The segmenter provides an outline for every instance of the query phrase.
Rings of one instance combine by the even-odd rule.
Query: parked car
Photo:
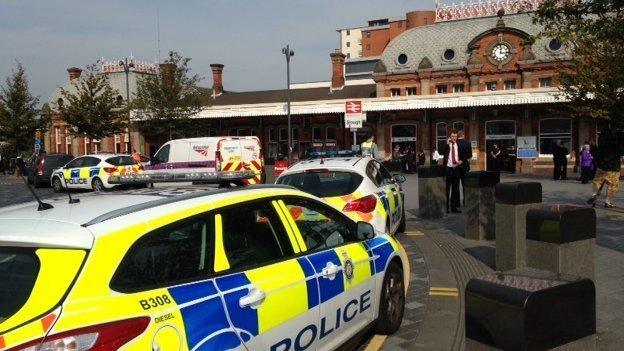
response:
[[[135,162],[131,155],[102,153],[78,157],[66,164],[61,168],[54,171],[50,181],[55,192],[60,192],[69,189],[91,189],[96,192],[113,188],[118,185],[108,183],[108,178],[111,176],[142,173],[143,167]]]
[[[45,153],[34,159],[28,166],[26,171],[28,182],[36,187],[50,186],[50,179],[53,171],[65,165],[74,158],[73,155],[61,153],[51,153],[49,154]]]

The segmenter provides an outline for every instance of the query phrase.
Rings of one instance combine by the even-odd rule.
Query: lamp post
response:
[[[130,106],[129,83],[129,76],[130,68],[134,67],[134,64],[131,59],[129,63],[127,57],[123,60],[119,60],[119,65],[123,67],[125,73],[126,79],[126,104],[127,108],[128,128],[128,152],[132,152],[131,140],[130,133],[131,120],[130,113]]]
[[[294,51],[291,50],[288,44],[282,51],[286,58],[287,70],[287,113],[288,143],[288,160],[289,164],[292,164],[292,133],[291,123],[290,100],[290,70],[289,65],[291,57],[294,56]]]

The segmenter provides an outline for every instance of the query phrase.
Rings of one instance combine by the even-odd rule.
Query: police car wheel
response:
[[[62,183],[61,182],[60,178],[56,177],[55,177],[52,182],[52,185],[54,192],[58,193],[63,191]]]
[[[406,224],[405,209],[403,209],[402,213],[402,217],[398,228],[397,231],[397,233],[404,233],[406,228]]]
[[[382,286],[379,313],[374,329],[377,334],[388,335],[397,331],[401,324],[404,312],[405,300],[405,292],[402,269],[395,263],[391,263],[388,267]]]
[[[94,192],[98,192],[103,191],[105,190],[104,186],[102,182],[99,178],[94,178],[92,181],[92,188]]]

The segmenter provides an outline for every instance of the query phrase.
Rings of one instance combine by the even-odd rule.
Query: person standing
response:
[[[139,152],[135,149],[133,149],[132,156],[133,160],[138,164],[141,164],[141,153]]]
[[[379,153],[378,150],[377,145],[374,140],[374,136],[372,134],[368,139],[361,144],[361,151],[363,156],[367,156],[372,157],[376,159],[380,159]]]
[[[459,152],[459,157],[461,160],[465,160],[465,162],[462,162],[458,169],[461,186],[462,192],[462,203],[465,208],[465,179],[466,175],[470,170],[470,166],[469,161],[472,157],[472,150],[471,143],[465,139],[465,135],[463,131],[459,131],[457,134],[458,135],[457,144]]]
[[[580,179],[582,184],[587,184],[589,180],[591,173],[593,165],[593,157],[590,150],[590,144],[586,141],[580,152],[580,157],[581,175]]]
[[[424,153],[422,149],[418,149],[420,150],[417,152],[418,165],[416,166],[421,166],[425,165],[426,159],[425,153]]]
[[[446,183],[447,213],[451,212],[456,213],[462,213],[459,209],[460,205],[459,192],[460,167],[465,167],[461,165],[467,162],[466,154],[460,153],[457,143],[457,133],[454,129],[450,134],[450,138],[447,140],[447,144],[442,148],[443,163],[446,167]]]
[[[556,180],[567,180],[567,161],[568,149],[564,147],[562,142],[560,140],[556,146],[553,152],[553,160],[554,164],[553,179]]]
[[[605,130],[602,132],[598,142],[596,162],[597,169],[595,178],[593,182],[593,194],[586,202],[594,207],[600,195],[601,190],[606,185],[607,187],[604,208],[612,208],[616,207],[613,203],[613,198],[619,189],[619,182],[621,167],[621,158],[624,154],[624,144],[622,141],[623,130]]]
[[[492,149],[489,154],[491,167],[490,166],[489,170],[496,171],[500,171],[501,167],[501,162],[502,156],[501,151],[497,144],[495,142],[492,147]]]

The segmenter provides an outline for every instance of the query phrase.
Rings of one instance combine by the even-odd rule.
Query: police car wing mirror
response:
[[[365,240],[373,238],[375,235],[375,231],[373,226],[369,223],[361,221],[357,223],[357,236],[358,240]]]
[[[406,181],[406,177],[404,175],[400,174],[396,174],[394,175],[393,176],[393,180],[398,183],[402,183]]]

